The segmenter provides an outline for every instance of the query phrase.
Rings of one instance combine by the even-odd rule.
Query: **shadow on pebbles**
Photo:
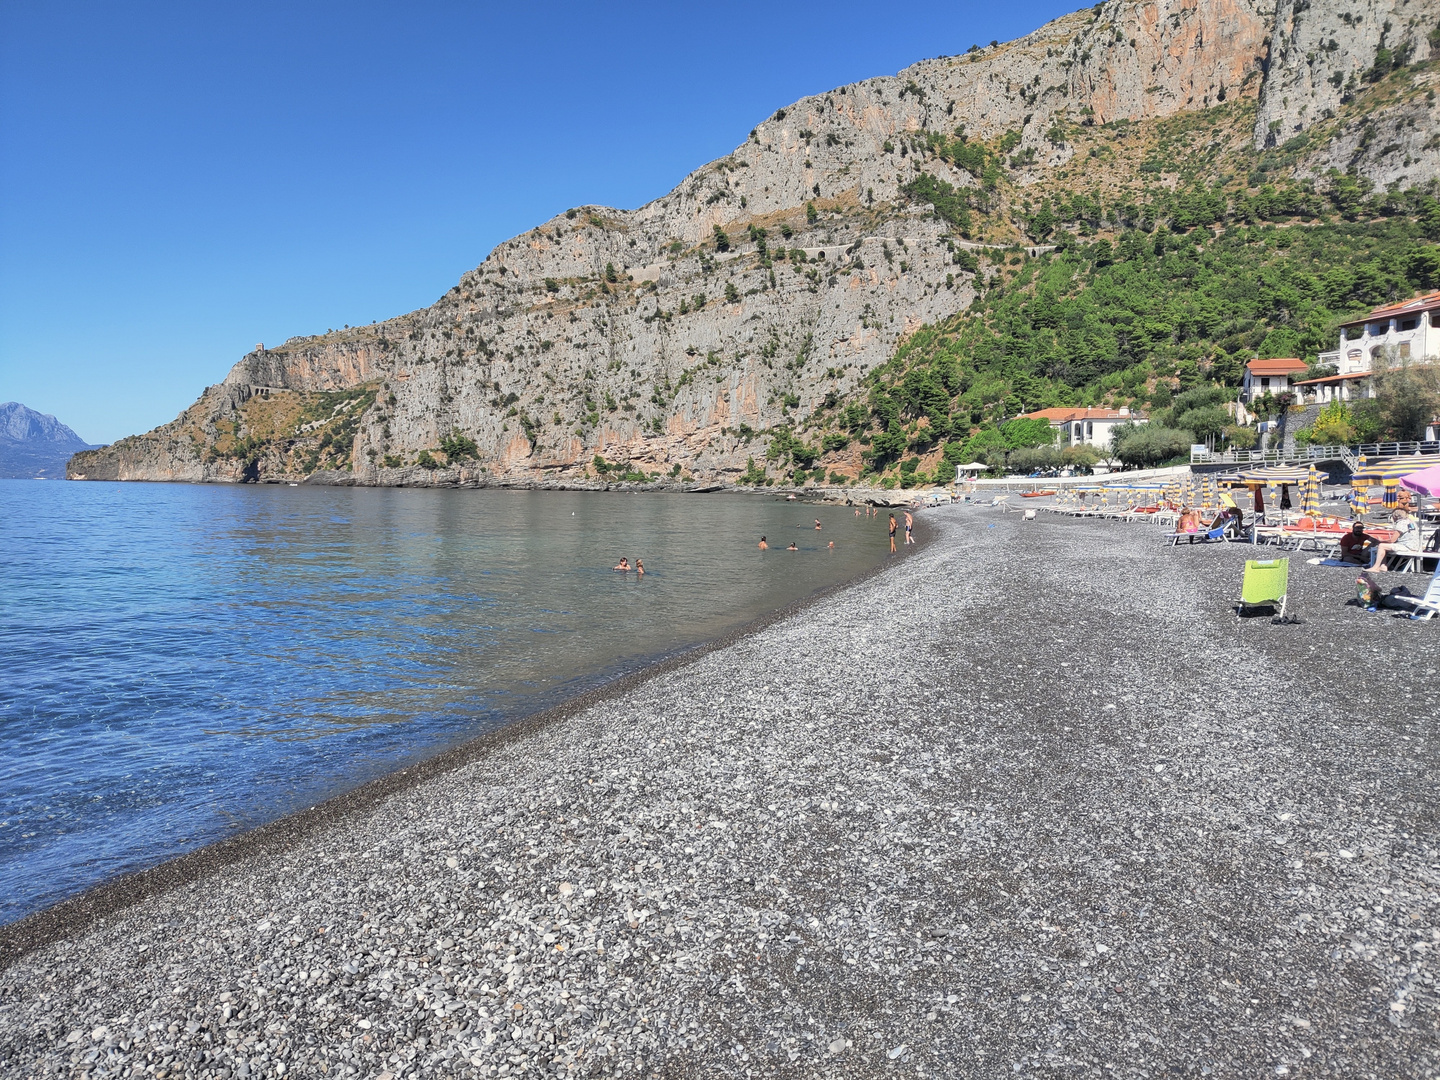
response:
[[[762,630],[317,829],[294,845],[260,852],[23,955],[0,973],[0,1072],[7,1076],[375,1077],[635,1074],[671,1077],[1428,1076],[1440,1070],[1433,954],[1440,946],[1434,774],[1437,624],[1393,620],[1344,605],[1354,586],[1345,571],[1296,564],[1292,595],[1300,626],[1236,619],[1229,609],[1248,546],[1166,549],[1148,526],[1021,518],[960,506],[926,513],[930,541],[916,556]]]

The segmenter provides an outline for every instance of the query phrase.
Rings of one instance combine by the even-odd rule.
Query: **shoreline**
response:
[[[678,670],[894,567],[899,560],[923,550],[928,538],[922,515],[916,515],[916,543],[909,552],[902,543],[895,559],[885,558],[859,574],[825,587],[720,636],[664,656],[576,696],[439,751],[415,763],[363,783],[304,810],[295,811],[245,831],[209,843],[165,862],[97,883],[81,893],[0,926],[0,974],[33,950],[68,938],[144,900],[167,893],[260,853],[278,853],[296,845],[326,826],[370,809],[386,798],[484,758],[500,748],[635,689],[656,678]]]
[[[762,495],[783,499],[795,494],[797,501],[847,505],[868,505],[895,509],[918,502],[927,492],[950,491],[950,485],[892,489],[835,485],[796,487],[783,486],[763,487],[744,486],[718,481],[688,483],[667,479],[649,482],[587,480],[503,479],[476,477],[434,480],[424,470],[412,469],[419,475],[385,483],[357,478],[349,472],[316,473],[298,480],[271,478],[254,481],[219,479],[111,478],[63,477],[73,482],[132,484],[182,484],[229,487],[337,487],[387,489],[458,490],[510,490],[640,493]]]

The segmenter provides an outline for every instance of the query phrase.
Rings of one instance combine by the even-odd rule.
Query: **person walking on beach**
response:
[[[613,568],[616,571],[623,572],[627,572],[631,569],[629,564],[627,558],[622,556],[618,565]]]
[[[759,541],[758,546],[760,550],[764,550],[768,549],[768,545],[766,537],[762,535]]]
[[[904,512],[905,524],[905,544],[909,545],[914,543],[912,532],[914,521],[913,516],[909,510]]]
[[[897,528],[897,521],[892,512],[889,516],[889,534],[890,552],[894,554],[897,550],[895,540]]]

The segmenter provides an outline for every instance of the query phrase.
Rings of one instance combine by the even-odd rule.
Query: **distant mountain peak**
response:
[[[45,443],[74,450],[84,449],[90,447],[72,429],[58,420],[55,416],[41,413],[17,402],[0,403],[0,441],[15,443]]]
[[[64,478],[66,461],[75,453],[96,447],[86,443],[69,427],[52,415],[41,413],[17,402],[0,403],[0,478]]]

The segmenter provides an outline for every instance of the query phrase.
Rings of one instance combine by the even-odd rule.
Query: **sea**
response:
[[[731,631],[807,595],[858,575],[888,556],[885,518],[856,517],[852,509],[754,495],[242,486],[0,480],[0,923],[13,921],[116,875],[150,866],[315,803]],[[621,557],[644,563],[645,575],[613,571]]]

